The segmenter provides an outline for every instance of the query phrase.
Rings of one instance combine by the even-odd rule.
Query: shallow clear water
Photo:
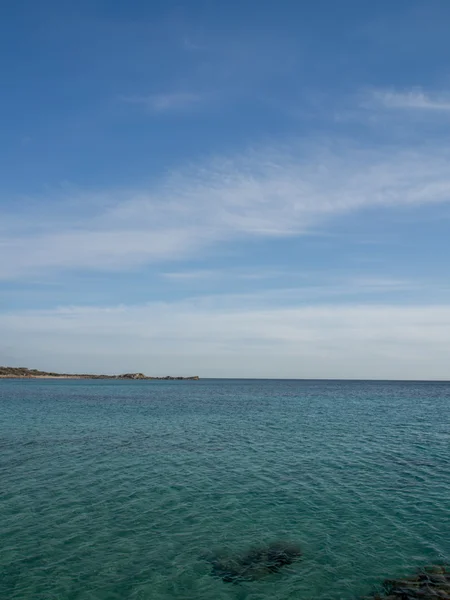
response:
[[[152,599],[238,600],[354,598],[371,592],[385,578],[407,573],[424,564],[446,561],[450,558],[450,383],[416,383],[208,380],[194,382],[46,381],[4,381],[0,381],[0,599]],[[211,550],[233,553],[279,539],[298,541],[304,550],[302,560],[262,580],[234,585],[212,576],[209,563],[202,558]]]

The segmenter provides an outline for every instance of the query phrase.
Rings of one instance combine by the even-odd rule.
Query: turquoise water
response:
[[[384,577],[407,573],[422,565],[450,559],[450,383],[416,383],[208,380],[196,382],[48,381],[4,381],[0,382],[0,598],[25,600],[152,599],[237,600],[294,599],[350,599],[372,592]],[[204,555],[212,551],[234,553],[279,539],[296,541],[303,547],[303,559],[264,579],[233,585],[213,576]]]

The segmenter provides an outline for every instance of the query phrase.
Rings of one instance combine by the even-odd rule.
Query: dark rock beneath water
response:
[[[377,594],[372,596],[370,600],[450,600],[450,568],[443,565],[425,567],[414,575],[406,578],[385,580],[383,584],[384,594]]]
[[[284,566],[291,564],[300,558],[301,554],[301,550],[297,544],[289,542],[276,542],[269,545],[250,549],[249,551],[241,555],[224,557],[225,556],[214,556],[206,559],[211,563],[213,576],[220,577],[224,582],[237,583],[241,581],[253,581],[277,572]]]

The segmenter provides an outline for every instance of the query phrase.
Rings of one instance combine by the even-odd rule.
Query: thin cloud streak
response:
[[[219,280],[259,280],[274,279],[282,277],[290,277],[294,275],[298,277],[300,275],[285,269],[277,269],[255,268],[250,270],[231,268],[218,268],[216,269],[198,269],[194,270],[190,269],[181,271],[173,271],[165,272],[161,274],[163,278],[177,282],[183,282],[198,281],[202,280],[206,281]]]

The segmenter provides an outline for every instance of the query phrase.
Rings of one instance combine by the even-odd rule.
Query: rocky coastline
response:
[[[90,374],[72,374],[49,372],[42,371],[35,369],[30,369],[23,367],[0,367],[0,378],[7,379],[95,379],[118,380],[146,380],[150,381],[157,380],[169,381],[182,380],[187,380],[194,381],[199,380],[199,376],[189,376],[185,377],[179,376],[147,376],[142,373],[128,373],[116,375]]]

